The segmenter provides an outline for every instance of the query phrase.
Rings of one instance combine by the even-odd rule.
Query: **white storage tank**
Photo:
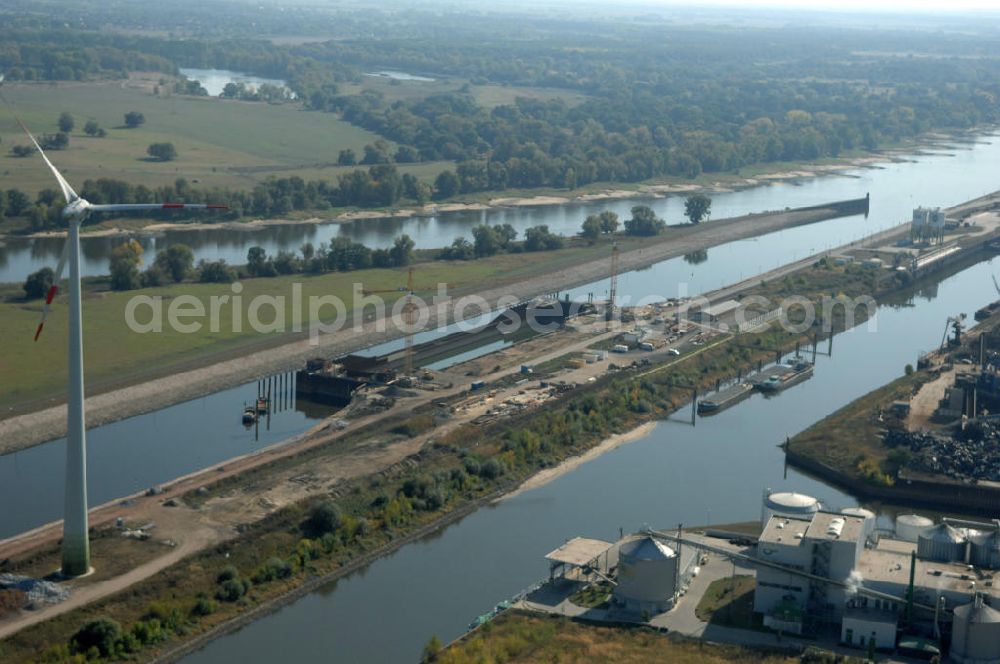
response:
[[[925,530],[917,536],[917,555],[920,559],[943,562],[964,562],[966,558],[967,539],[964,533],[946,523],[941,523]]]
[[[841,513],[845,515],[858,517],[864,519],[864,530],[865,538],[871,538],[875,532],[876,524],[876,514],[870,510],[860,507],[844,508]]]
[[[618,585],[613,589],[616,602],[630,610],[641,613],[658,614],[670,609],[673,604],[676,585],[678,560],[676,552],[667,545],[648,536],[643,536],[625,543],[620,546],[617,576]]]
[[[778,492],[772,493],[768,491],[765,495],[762,513],[762,524],[766,524],[770,517],[775,515],[803,519],[810,519],[821,507],[820,502],[814,497],[794,492]]]
[[[979,568],[986,569],[1000,569],[1000,531],[993,531],[989,532],[978,532],[974,535],[970,535],[970,552],[969,563]]]
[[[934,525],[932,520],[924,516],[913,514],[905,514],[897,517],[896,521],[895,532],[897,539],[910,542],[917,542],[919,535]]]
[[[985,604],[981,594],[977,594],[973,602],[955,608],[950,656],[952,660],[965,664],[1000,664],[1000,612]]]

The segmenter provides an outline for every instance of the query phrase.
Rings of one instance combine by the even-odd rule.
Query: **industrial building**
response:
[[[938,524],[918,515],[899,515],[894,533],[881,537],[872,512],[857,507],[835,513],[814,508],[819,504],[804,494],[766,494],[763,509],[766,521],[758,542],[754,610],[762,614],[765,626],[788,633],[822,633],[837,628],[841,642],[861,648],[906,649],[903,641],[921,644],[929,652],[935,651],[934,643],[950,642],[952,660],[969,664],[1000,663],[1000,587],[993,587],[994,570],[1000,569],[1000,521],[984,523],[947,519]]]
[[[944,232],[947,222],[945,213],[940,207],[930,208],[918,207],[913,210],[911,229],[911,237],[914,242],[940,242]]]

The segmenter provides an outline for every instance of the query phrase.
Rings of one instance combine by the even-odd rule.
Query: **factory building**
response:
[[[1000,569],[1000,521],[984,523],[946,519],[938,524],[918,515],[901,515],[896,522],[897,538],[876,538],[874,513],[853,507],[839,514],[820,510],[810,514],[790,515],[771,513],[758,541],[756,556],[763,564],[757,568],[754,610],[763,614],[764,625],[791,634],[838,627],[842,643],[861,648],[894,649],[901,633],[951,637],[951,659],[964,664],[1000,664],[1000,587],[993,585],[994,570]],[[764,513],[776,506],[806,510],[811,503],[806,496],[792,502],[777,493],[765,496]],[[909,636],[911,641],[922,642],[922,637]]]
[[[757,555],[760,559],[825,579],[847,583],[858,565],[866,538],[864,517],[817,511],[810,518],[792,517],[775,514],[769,518],[759,539]],[[849,590],[841,586],[817,581],[794,573],[763,566],[757,570],[757,583],[754,600],[754,610],[764,614],[764,625],[800,634],[805,626],[794,618],[798,612],[789,610],[796,606],[804,617],[822,622],[832,622],[840,619],[847,604]]]

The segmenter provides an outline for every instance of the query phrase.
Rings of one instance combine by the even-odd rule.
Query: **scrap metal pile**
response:
[[[53,604],[66,600],[69,596],[69,591],[53,582],[31,578],[26,576],[5,573],[0,575],[0,589],[14,589],[25,593],[28,603],[26,608],[37,609],[46,604]]]
[[[954,436],[943,433],[933,433],[925,431],[913,432],[892,429],[886,433],[883,440],[888,447],[908,449],[913,456],[907,466],[915,470],[944,475],[961,481],[984,480],[1000,481],[1000,428],[997,423],[986,421],[969,422],[964,431],[958,431]]]

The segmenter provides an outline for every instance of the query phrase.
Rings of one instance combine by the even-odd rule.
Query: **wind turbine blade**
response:
[[[110,204],[92,205],[88,206],[88,210],[92,212],[110,212],[133,211],[163,210],[180,209],[228,209],[228,205],[205,204],[166,203],[159,203],[155,204]]]
[[[42,316],[34,337],[34,341],[38,340],[48,315],[50,311],[51,305],[58,291],[67,260],[69,247],[69,241],[67,240],[64,245],[56,270],[53,282],[48,290],[43,308]]]
[[[15,112],[14,117],[17,123],[35,147],[58,182],[67,204],[74,202],[80,197],[48,158],[39,144],[17,114]]]

